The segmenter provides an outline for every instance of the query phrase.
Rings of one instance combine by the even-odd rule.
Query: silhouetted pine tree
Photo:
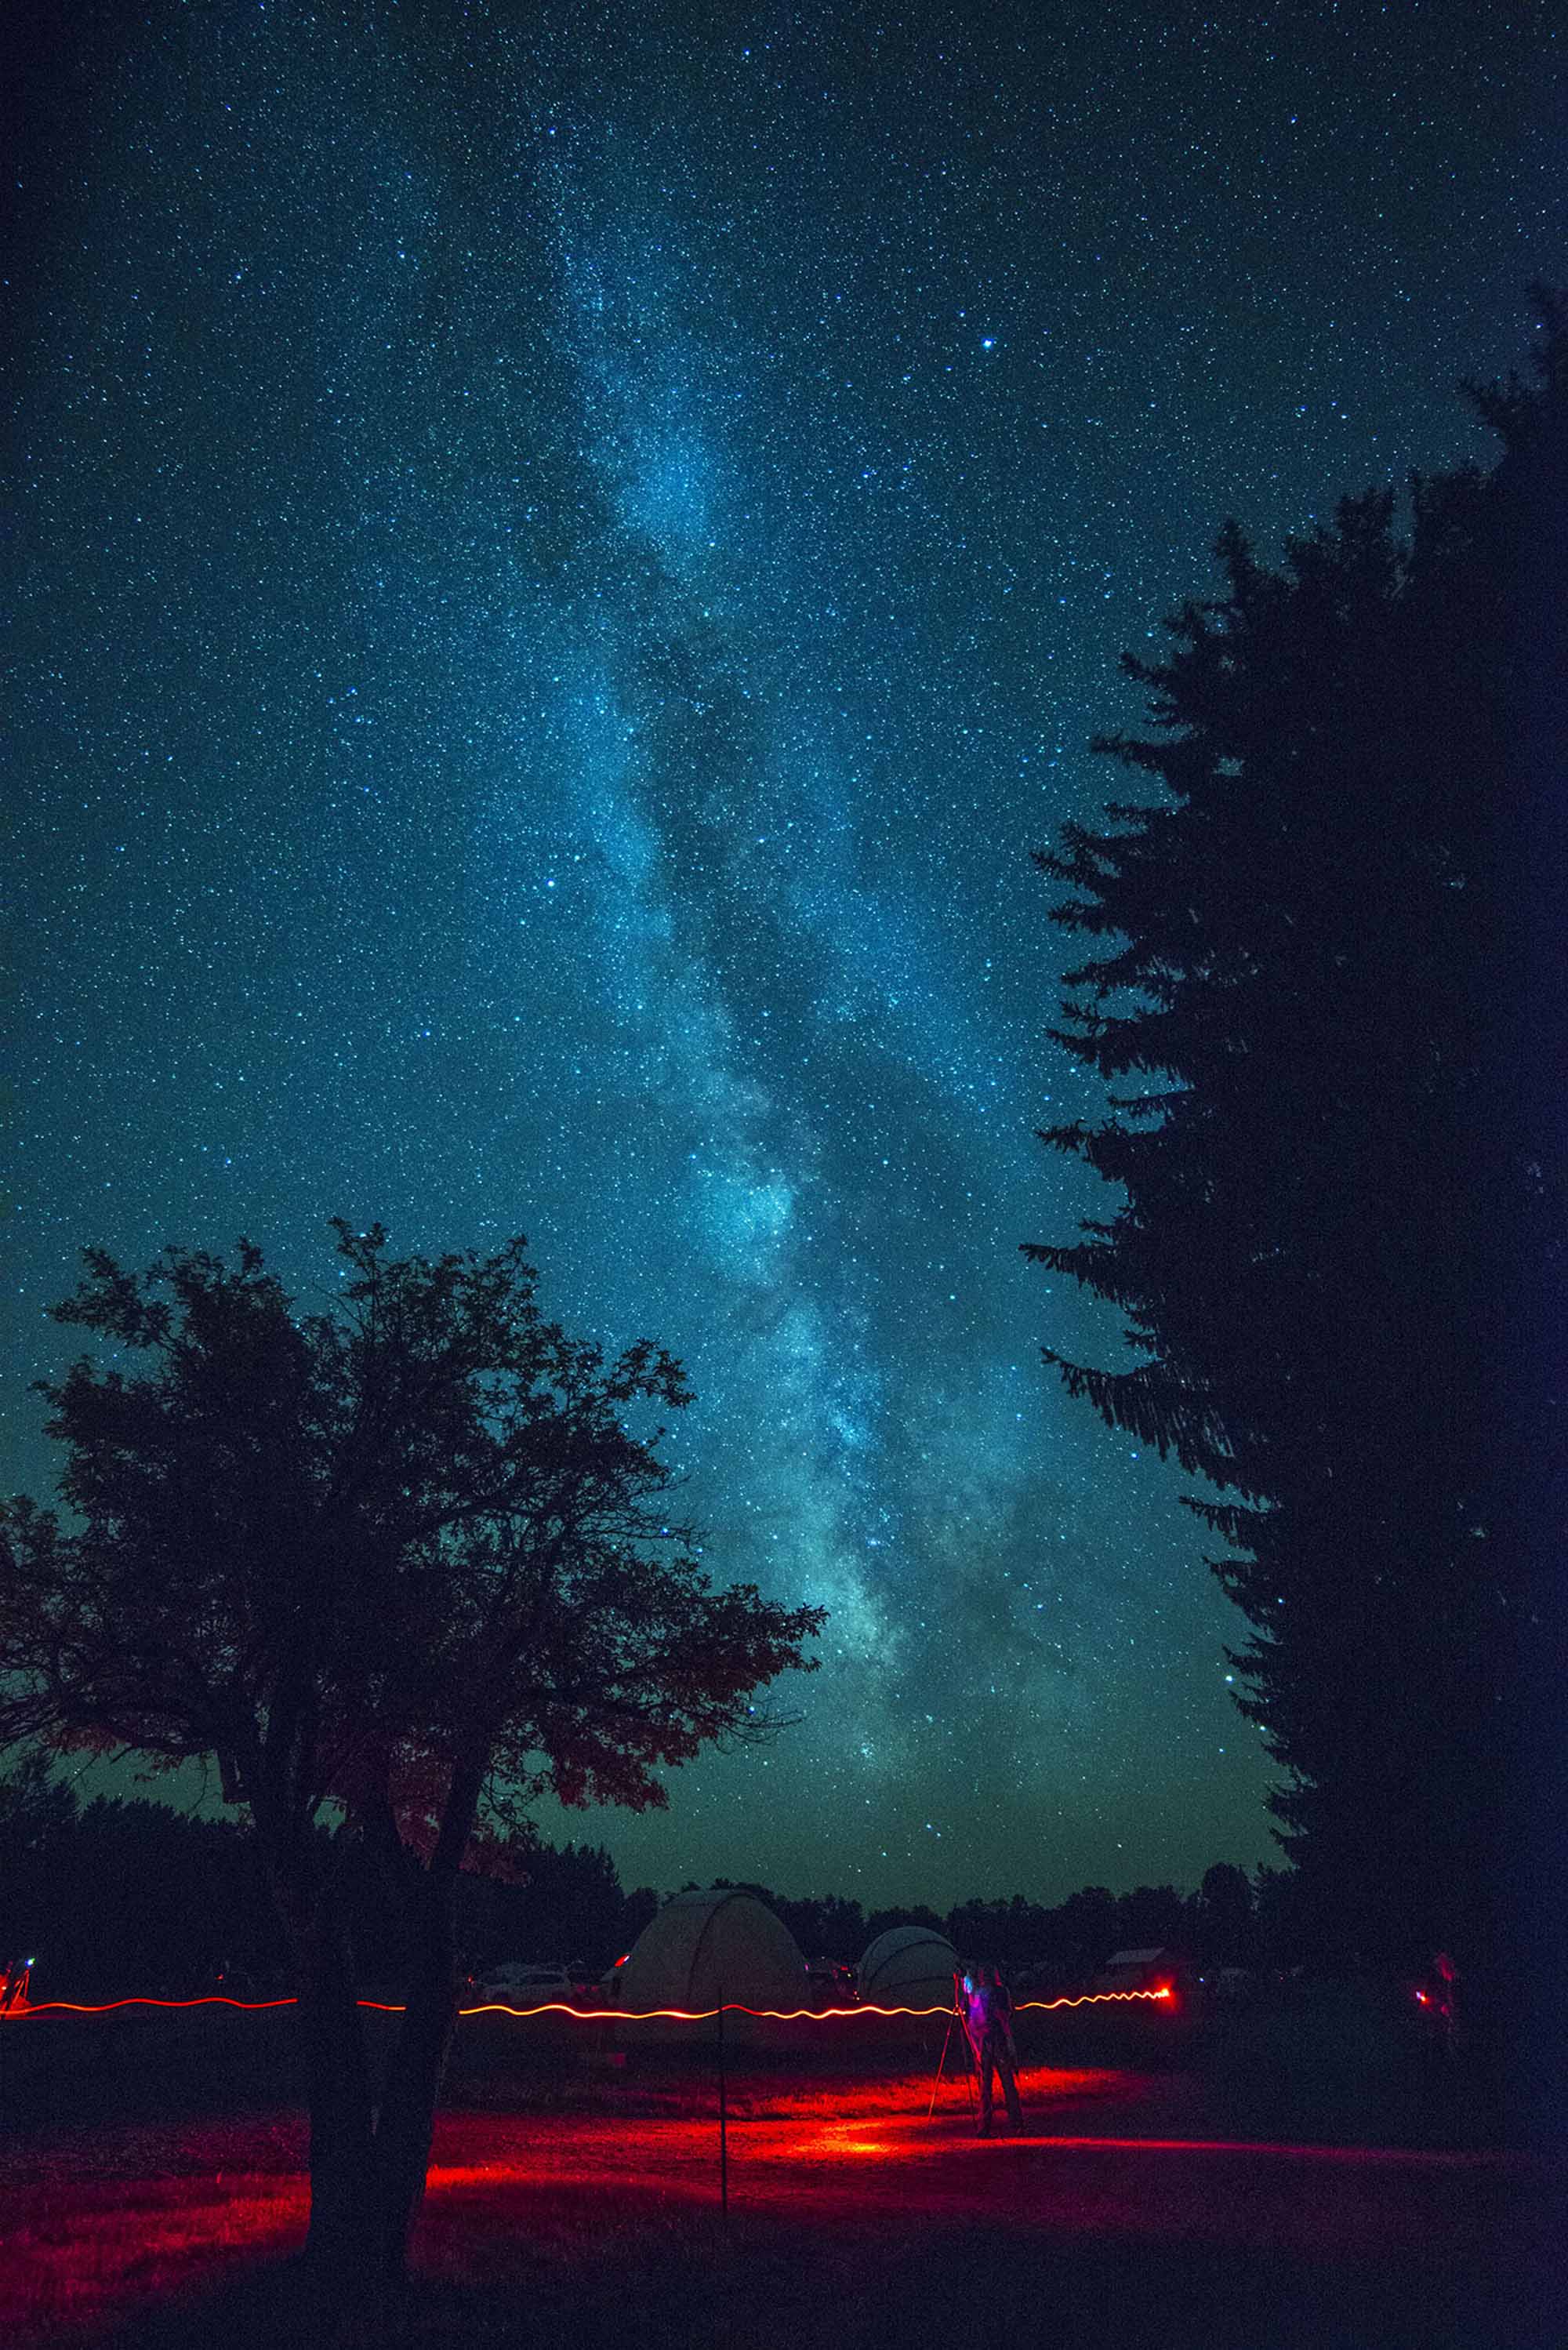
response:
[[[1537,816],[1563,779],[1561,593],[1568,415],[1568,309],[1544,296],[1545,337],[1534,380],[1469,393],[1504,443],[1499,463],[1415,481],[1409,539],[1397,536],[1390,493],[1348,498],[1271,573],[1231,524],[1218,544],[1226,592],[1176,615],[1165,660],[1123,664],[1149,691],[1155,734],[1096,744],[1162,788],[1156,801],[1113,804],[1104,833],[1070,824],[1040,867],[1066,890],[1052,919],[1095,941],[1096,955],[1067,976],[1061,1043],[1114,1088],[1105,1125],[1056,1127],[1042,1137],[1126,1189],[1126,1204],[1072,1244],[1025,1251],[1119,1306],[1133,1361],[1111,1371],[1045,1355],[1102,1415],[1231,1493],[1191,1503],[1233,1547],[1213,1567],[1251,1623],[1241,1703],[1288,1773],[1272,1798],[1282,1843],[1362,1948],[1491,1952],[1522,1656],[1550,1565],[1523,1522],[1565,1384],[1543,1301],[1561,1293],[1563,1188],[1556,1107],[1563,1037],[1563,819]]]

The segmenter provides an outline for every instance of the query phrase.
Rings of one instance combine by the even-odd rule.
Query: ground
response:
[[[465,2025],[440,2126],[410,2305],[348,2328],[354,2343],[587,2350],[858,2350],[888,2342],[1070,2345],[1075,2350],[1557,2350],[1551,2179],[1500,2143],[1494,2118],[1462,2074],[1345,2005],[1328,2012],[1152,2029],[1152,2020],[1034,2021],[1025,2033],[1025,2133],[977,2139],[967,2080],[944,2079],[928,2118],[941,2031],[930,2025],[815,2042],[809,2057],[732,2048],[723,2209],[712,2049],[634,2048],[623,2068],[594,2037],[495,2019]],[[0,2036],[6,2126],[0,2134],[0,2338],[13,2350],[97,2341],[125,2350],[280,2350],[304,2334],[290,2262],[306,2219],[303,2117],[275,2094],[289,2060],[286,2017],[261,2022],[213,2012],[95,2027],[25,2024]]]

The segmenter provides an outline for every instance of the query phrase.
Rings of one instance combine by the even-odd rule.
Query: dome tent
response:
[[[859,2000],[875,2005],[933,2012],[950,2011],[953,2003],[953,1979],[960,1963],[953,1947],[939,1931],[923,1926],[908,1925],[890,1929],[877,1937],[863,1955],[857,1973]]]
[[[727,2006],[789,2012],[808,2006],[805,1958],[787,1928],[756,1895],[733,1887],[684,1892],[667,1902],[639,1936],[617,1976],[617,2005],[625,2013],[645,2013],[664,2009],[701,2012],[717,2006],[721,1988]]]

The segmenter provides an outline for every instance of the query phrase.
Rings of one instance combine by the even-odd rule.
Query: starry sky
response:
[[[716,1570],[832,1609],[818,1674],[774,1692],[804,1718],[774,1744],[676,1773],[667,1814],[545,1816],[545,1832],[607,1841],[629,1884],[725,1875],[883,1903],[1165,1881],[1269,1856],[1266,1758],[1231,1703],[1223,1647],[1246,1629],[1207,1573],[1179,1477],[1061,1393],[1037,1349],[1116,1359],[1115,1323],[1017,1254],[1109,1204],[1033,1129],[1099,1105],[1045,1032],[1075,943],[1054,931],[1029,851],[1123,786],[1085,740],[1139,716],[1116,656],[1157,645],[1160,615],[1212,583],[1211,541],[1234,513],[1269,555],[1345,490],[1488,453],[1453,387],[1522,357],[1531,278],[1568,276],[1563,44],[1548,7],[1452,5],[798,7],[77,0],[32,12],[12,91],[19,200],[7,262],[11,1045],[0,1335],[0,1485],[42,1490],[49,1471],[33,1379],[74,1351],[46,1318],[89,1240],[143,1263],[168,1240],[218,1246],[246,1232],[306,1297],[334,1282],[327,1216],[385,1221],[406,1251],[530,1239],[548,1310],[613,1347],[646,1331],[683,1357],[699,1396],[670,1444]]]

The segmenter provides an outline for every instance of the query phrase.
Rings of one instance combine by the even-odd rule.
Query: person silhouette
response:
[[[1016,2078],[1016,2052],[1011,2023],[1012,2002],[994,1963],[972,1965],[955,1977],[955,2002],[980,2080],[980,2136],[992,2135],[994,2075],[1000,2076],[1010,2126],[1016,2132],[1023,2126]]]

